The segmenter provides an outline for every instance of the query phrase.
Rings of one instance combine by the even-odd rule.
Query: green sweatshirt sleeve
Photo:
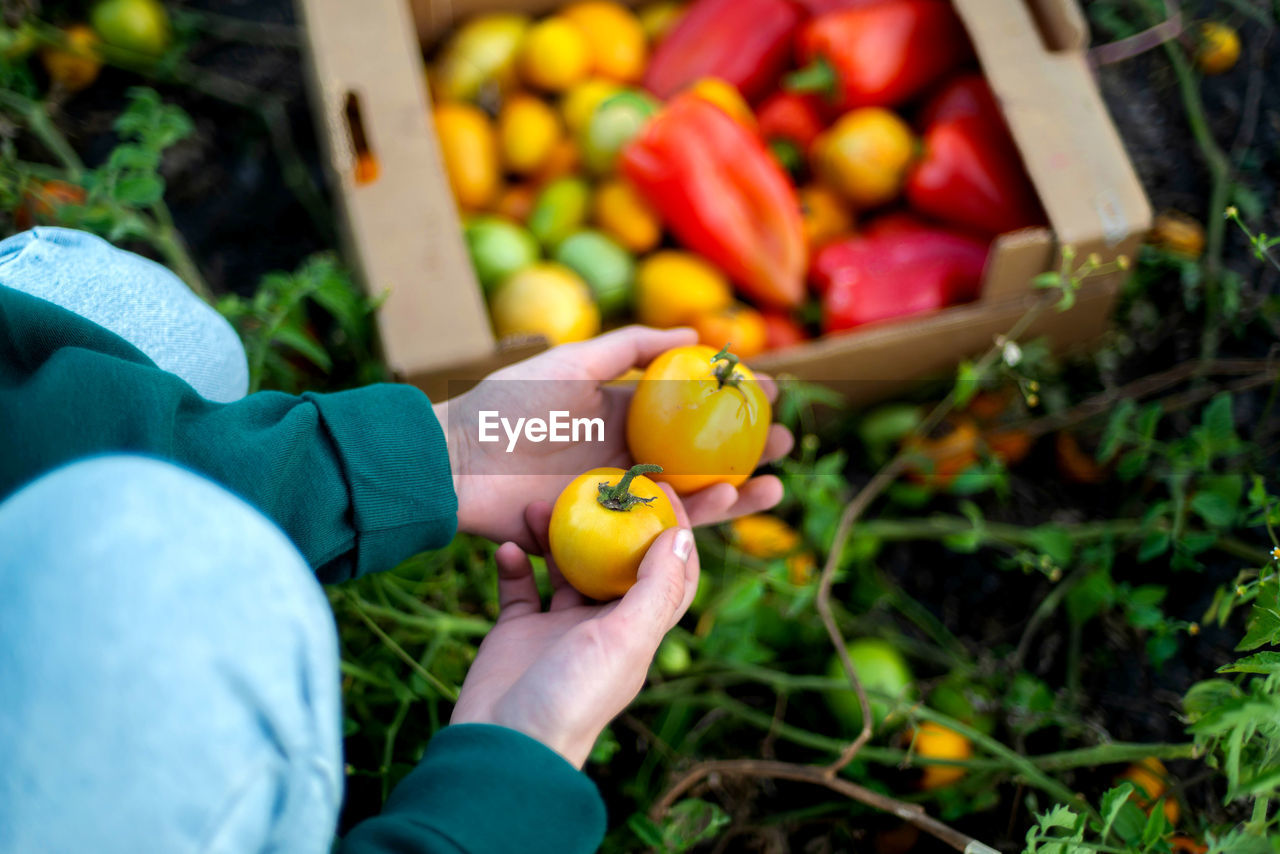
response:
[[[606,832],[604,804],[593,782],[550,748],[514,730],[492,725],[463,724],[445,727],[432,740],[421,763],[395,788],[381,814],[356,826],[342,842],[337,854],[506,854],[584,854],[597,850]]]
[[[456,503],[444,435],[426,396],[411,386],[384,384],[328,395],[261,392],[230,404],[206,401],[181,379],[156,367],[145,355],[112,332],[42,299],[0,285],[0,499],[44,473],[73,460],[102,453],[142,453],[177,463],[207,476],[250,502],[282,527],[325,583],[389,568],[412,554],[448,543],[456,529]]]

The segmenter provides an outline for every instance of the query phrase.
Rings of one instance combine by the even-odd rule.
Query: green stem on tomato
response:
[[[787,91],[797,93],[816,93],[831,97],[836,94],[839,78],[834,66],[824,57],[820,56],[810,64],[789,74],[784,78],[783,87]]]
[[[611,485],[606,482],[599,483],[597,501],[605,508],[614,511],[624,512],[629,510],[637,504],[647,504],[653,501],[656,496],[648,498],[642,498],[631,493],[629,489],[634,478],[638,476],[663,471],[661,466],[650,464],[638,464],[631,467],[615,485]]]
[[[731,343],[726,343],[722,349],[712,357],[710,361],[714,367],[714,374],[721,388],[727,385],[731,385],[737,387],[742,378],[742,374],[736,373],[736,369],[740,362],[740,358],[730,352]],[[726,364],[717,364],[722,362]]]

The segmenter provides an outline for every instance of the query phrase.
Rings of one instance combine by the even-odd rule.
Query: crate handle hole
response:
[[[348,91],[345,97],[343,115],[354,154],[353,178],[357,186],[361,186],[374,183],[380,175],[380,163],[370,144],[363,120],[360,99],[356,92]]]

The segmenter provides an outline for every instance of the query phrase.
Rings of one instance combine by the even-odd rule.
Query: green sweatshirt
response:
[[[230,404],[211,403],[117,335],[54,304],[0,284],[0,500],[41,475],[71,461],[95,454],[129,452],[157,456],[204,474],[253,504],[286,532],[325,583],[389,568],[412,554],[446,544],[456,531],[456,504],[444,435],[427,398],[412,386],[385,384],[332,394],[259,393]],[[575,852],[595,850],[604,833],[604,806],[592,782],[551,749],[513,730],[485,724],[446,727],[432,742],[421,764],[395,789],[382,814],[357,826],[343,842],[342,854],[382,852]]]

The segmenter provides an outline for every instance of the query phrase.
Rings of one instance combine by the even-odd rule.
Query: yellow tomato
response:
[[[816,559],[812,553],[806,551],[788,557],[785,563],[788,575],[788,581],[794,585],[801,586],[811,581],[817,569]]]
[[[652,44],[660,40],[672,29],[682,16],[684,12],[684,5],[676,0],[658,0],[647,4],[639,9],[639,20],[646,36]]]
[[[732,291],[727,277],[716,267],[698,255],[682,251],[658,251],[641,262],[637,271],[635,300],[637,317],[642,324],[665,328],[691,323],[697,315],[717,311],[732,304]]]
[[[736,86],[722,79],[714,77],[705,77],[696,81],[688,90],[695,95],[719,108],[740,124],[754,132],[757,128],[754,114]]]
[[[754,471],[763,453],[772,415],[769,402],[750,369],[738,363],[737,357],[705,346],[678,347],[662,354],[649,365],[638,385],[628,410],[627,439],[633,457],[662,466],[663,472],[654,477],[670,484],[679,494],[686,495],[717,483],[742,484]]]
[[[761,513],[739,517],[730,522],[730,528],[734,544],[747,554],[765,559],[785,556],[798,548],[801,541],[798,532],[784,521],[775,516]]]
[[[645,253],[656,246],[661,237],[662,229],[658,216],[629,183],[620,179],[609,179],[600,184],[594,197],[592,215],[595,223],[632,253]]]
[[[635,583],[639,566],[649,548],[662,531],[678,524],[674,509],[662,489],[645,475],[656,466],[639,465],[626,472],[618,468],[597,468],[577,477],[561,493],[553,508],[549,531],[550,550],[556,566],[573,587],[588,597],[599,600],[615,599],[625,594]]]
[[[591,67],[590,46],[581,28],[563,17],[551,17],[534,25],[525,36],[518,54],[517,65],[521,78],[531,86],[548,91],[564,91],[585,78]]]
[[[490,202],[498,191],[500,177],[498,147],[495,132],[487,115],[476,106],[459,102],[444,102],[435,108],[433,116],[446,171],[456,199],[461,207],[472,209],[482,208]]]
[[[576,24],[586,36],[589,47],[592,72],[604,77],[626,83],[638,82],[644,71],[647,55],[647,41],[641,22],[629,8],[610,0],[582,0],[561,10],[560,15]]]
[[[1149,757],[1138,762],[1131,764],[1119,778],[1121,782],[1127,781],[1133,784],[1135,791],[1131,797],[1136,805],[1147,812],[1166,794],[1170,777],[1168,770],[1158,758]],[[1176,825],[1180,816],[1180,808],[1176,800],[1169,798],[1164,801],[1163,811],[1170,825]]]
[[[918,756],[931,759],[962,760],[970,759],[973,754],[973,747],[968,738],[932,721],[925,721],[914,734],[914,751]],[[958,766],[929,764],[924,766],[921,787],[925,789],[934,789],[953,784],[965,775],[966,769]]]
[[[810,551],[798,551],[801,544],[801,538],[797,531],[781,519],[768,514],[753,514],[735,519],[729,523],[733,541],[742,551],[750,555],[767,559],[784,557],[789,581],[793,584],[802,585],[808,582],[816,569],[816,559]]]
[[[492,299],[491,314],[496,333],[500,337],[518,334],[542,334],[554,345],[588,339],[599,331],[600,315],[587,284],[574,272],[560,264],[544,262],[529,266],[512,275],[500,284]]]
[[[71,92],[80,91],[92,84],[100,72],[102,64],[97,48],[100,41],[93,29],[86,25],[74,25],[62,31],[66,41],[63,47],[47,47],[41,50],[40,57],[47,72],[54,83]]]
[[[498,139],[502,162],[508,171],[522,175],[526,175],[539,171],[548,160],[557,144],[562,138],[562,131],[557,113],[543,99],[522,94],[507,98],[498,116]]]
[[[874,207],[893,200],[900,193],[915,152],[915,139],[906,123],[891,111],[878,107],[858,108],[846,114],[815,140],[812,153],[814,170],[825,183],[834,188],[858,208]]]
[[[807,243],[810,248],[814,249],[835,238],[852,232],[854,225],[853,218],[839,194],[824,185],[812,184],[799,189],[798,196],[801,207],[802,222]]]
[[[739,303],[716,311],[695,316],[692,323],[699,336],[700,343],[716,349],[730,345],[741,358],[750,358],[764,351],[766,343],[766,326],[762,314],[753,308]]]
[[[530,26],[529,16],[517,13],[489,13],[469,20],[450,37],[434,66],[430,79],[433,95],[440,100],[474,100],[482,94],[486,87],[496,87],[499,92],[511,88],[515,82],[515,61],[518,49]]]
[[[560,104],[561,113],[567,128],[572,136],[577,137],[583,132],[597,108],[603,101],[623,90],[616,82],[601,78],[591,78],[576,84],[565,93]]]
[[[1206,237],[1203,227],[1194,218],[1182,213],[1170,211],[1163,213],[1156,217],[1148,239],[1153,244],[1164,249],[1195,259],[1203,255]]]
[[[1241,44],[1237,31],[1231,26],[1216,22],[1206,22],[1201,25],[1199,31],[1199,45],[1195,55],[1196,64],[1203,74],[1214,75],[1225,73],[1235,66],[1240,56]]]

